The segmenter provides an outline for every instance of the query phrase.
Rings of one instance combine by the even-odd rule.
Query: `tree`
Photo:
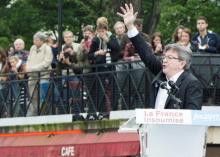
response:
[[[148,19],[146,20],[147,22],[146,21],[146,26],[144,27],[146,31],[149,35],[152,35],[155,31],[156,28],[159,22],[160,18],[161,7],[160,4],[160,0],[152,0],[152,9],[150,11]]]
[[[115,22],[122,19],[116,15],[116,11],[120,11],[120,7],[126,3],[133,3],[135,10],[139,12],[138,17],[143,19],[144,27],[143,31],[151,35],[155,31],[161,31],[168,44],[170,40],[173,32],[176,26],[181,25],[191,28],[194,33],[196,30],[196,18],[200,15],[205,15],[209,21],[209,29],[214,31],[220,34],[220,29],[216,24],[220,19],[220,4],[218,0],[162,0],[164,1],[156,0],[148,1],[144,0],[74,0],[63,0],[63,29],[68,29],[74,32],[78,36],[80,36],[82,26],[89,24],[96,25],[96,19],[101,16],[106,16],[109,21],[109,28],[112,29]],[[57,30],[58,24],[57,0],[52,1],[44,0],[5,0],[0,2],[0,23],[1,27],[0,32],[0,37],[4,38],[4,43],[8,42],[11,43],[16,37],[22,37],[25,41],[28,49],[32,44],[32,38],[34,33],[40,30],[50,30],[54,31]]]

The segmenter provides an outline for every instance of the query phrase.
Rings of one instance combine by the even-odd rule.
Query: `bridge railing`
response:
[[[151,81],[154,77],[141,61],[136,61],[132,62],[121,62],[96,66],[87,67],[91,72],[73,76],[72,69],[67,69],[63,70],[62,74],[56,70],[40,72],[35,73],[35,76],[20,80],[14,79],[16,74],[8,74],[7,77],[10,78],[6,81],[2,81],[0,85],[0,116],[3,117],[31,116],[36,115],[61,114],[66,114],[70,113],[74,114],[85,113],[94,114],[98,112],[108,115],[109,112],[115,110],[125,110],[137,108],[145,108],[148,103],[149,99]],[[220,55],[200,54],[198,53],[193,55],[191,69],[192,71],[201,82],[204,90],[203,105],[220,105],[220,75],[219,71],[220,59]],[[30,72],[28,75],[33,76]]]

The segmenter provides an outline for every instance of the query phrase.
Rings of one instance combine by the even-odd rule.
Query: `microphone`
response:
[[[160,88],[168,90],[167,83],[160,80],[157,80],[155,83],[155,87],[160,87]]]
[[[172,81],[168,81],[168,83],[171,88],[171,91],[174,95],[179,89],[179,87]]]
[[[164,89],[168,90],[167,83],[166,82],[162,82],[160,85],[161,88]]]

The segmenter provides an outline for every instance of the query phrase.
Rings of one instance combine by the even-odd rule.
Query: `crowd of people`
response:
[[[57,69],[59,75],[66,76],[67,74],[63,69],[70,69],[68,75],[72,75],[88,73],[109,71],[116,70],[122,70],[122,67],[99,66],[98,68],[87,68],[91,65],[107,64],[108,63],[126,61],[141,61],[140,51],[145,51],[138,47],[129,39],[124,22],[118,20],[114,25],[114,34],[110,31],[108,19],[105,17],[99,17],[96,22],[96,29],[91,25],[86,25],[82,30],[83,34],[83,38],[80,43],[74,42],[74,33],[68,30],[63,32],[63,37],[64,43],[62,46],[62,51],[58,53],[58,45],[54,37],[43,32],[38,32],[33,35],[33,45],[29,51],[25,50],[25,42],[20,38],[15,40],[12,47],[7,51],[1,48],[0,49],[0,65],[1,75],[0,79],[2,82],[17,79],[17,80],[28,79],[28,92],[31,96],[33,101],[31,102],[26,115],[29,116],[37,115],[39,111],[36,100],[38,96],[36,90],[40,90],[40,101],[44,101],[49,85],[49,81],[50,73],[45,70]],[[205,17],[201,16],[197,18],[197,28],[198,32],[193,36],[189,28],[181,25],[177,27],[172,36],[172,42],[194,52],[220,53],[220,39],[218,35],[208,29],[208,21]],[[151,37],[147,34],[143,32],[143,23],[141,19],[135,19],[134,24],[135,27],[144,41],[152,51],[153,55],[160,57],[164,55],[165,46],[161,32],[155,32]],[[116,102],[107,103],[108,105],[101,105],[102,102],[96,97],[101,97],[101,93],[96,93],[90,96],[92,96],[96,105],[96,109],[100,112],[108,112],[111,110],[117,110]],[[111,89],[109,85],[108,75],[104,74],[101,79],[102,83],[107,87],[110,93],[114,93],[114,89]],[[6,91],[7,86],[3,84],[1,86],[1,102],[4,98],[4,94]],[[73,84],[77,82],[77,78],[72,78],[67,81]],[[38,71],[41,71],[40,76],[40,86],[36,86],[39,76]],[[20,91],[25,88],[25,84],[19,84]],[[89,107],[89,111],[93,112],[93,107]],[[4,74],[15,74],[13,78],[9,75]],[[18,87],[14,86],[15,94]],[[91,81],[91,77],[84,81]],[[96,87],[96,91],[99,91],[100,87]],[[105,98],[107,102],[109,98]],[[18,110],[22,110],[21,106]]]

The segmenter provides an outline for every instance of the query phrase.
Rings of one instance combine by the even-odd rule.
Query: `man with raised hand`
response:
[[[142,60],[145,64],[156,76],[152,83],[152,90],[150,94],[150,102],[147,106],[148,108],[165,109],[201,109],[203,92],[201,84],[199,80],[189,71],[192,53],[191,51],[177,44],[170,44],[165,47],[164,54],[162,58],[162,62],[155,57],[150,46],[146,44],[144,40],[141,36],[134,24],[134,22],[137,16],[137,11],[135,14],[134,12],[132,4],[125,4],[125,7],[121,7],[122,13],[116,13],[123,18],[124,22],[128,30],[128,36],[139,54]],[[175,93],[171,92],[175,87]]]

